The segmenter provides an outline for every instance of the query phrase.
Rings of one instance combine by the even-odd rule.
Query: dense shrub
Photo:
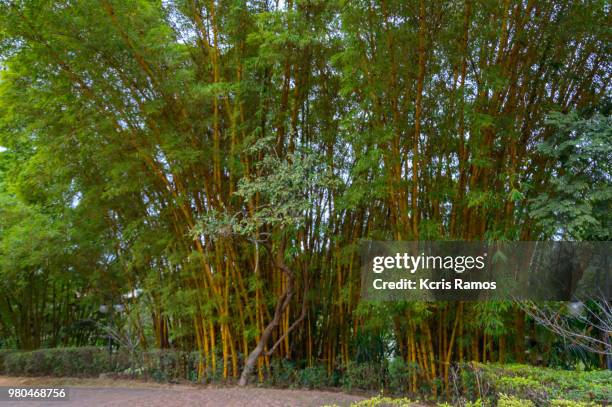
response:
[[[534,407],[534,403],[530,400],[522,399],[502,393],[499,396],[498,407]]]
[[[80,347],[78,348],[63,348],[43,349],[27,352],[19,352],[15,351],[3,352],[2,361],[2,370],[5,374],[12,375],[39,376],[72,376],[79,377],[96,376],[100,374],[127,368],[127,359],[123,353],[116,353],[111,358],[109,354],[104,348],[90,347]]]
[[[407,398],[396,398],[386,397],[382,395],[379,395],[374,397],[352,403],[350,406],[353,407],[413,407],[416,405],[415,402]],[[340,407],[337,405],[326,405],[323,407]]]
[[[504,394],[528,400],[538,405],[587,405],[591,402],[598,404],[608,404],[612,402],[612,371],[584,371],[564,370],[522,365],[489,365],[475,364],[469,369],[465,369],[464,377],[478,374],[481,382],[481,389],[487,389],[485,394],[473,394],[473,397],[480,397],[484,396],[493,397],[498,394]]]
[[[328,375],[325,367],[321,366],[314,366],[312,367],[307,367],[299,371],[298,375],[299,381],[300,386],[312,389],[326,387],[333,385],[333,380]]]
[[[186,352],[170,350],[153,350],[140,354],[136,358],[131,360],[127,352],[115,350],[111,356],[106,348],[90,347],[80,347],[78,348],[64,348],[42,349],[28,352],[13,350],[0,350],[0,373],[8,375],[94,377],[104,373],[115,374],[123,376],[151,378],[161,382],[172,382],[185,380],[194,381],[218,381],[222,376],[223,364],[218,362],[216,371],[203,372],[203,377],[198,378],[198,366],[200,362],[200,354],[196,352]]]
[[[452,395],[454,405],[471,406],[509,406],[522,405],[568,407],[590,407],[610,404],[612,400],[612,371],[572,371],[521,365],[503,365],[470,363],[455,367],[451,387],[460,393]],[[202,356],[197,352],[186,352],[170,350],[151,350],[139,355],[136,366],[125,351],[115,351],[111,358],[106,348],[90,347],[44,349],[27,352],[0,349],[0,374],[28,376],[56,376],[95,377],[102,373],[111,373],[150,378],[161,382],[190,381],[218,382],[222,380],[223,365],[218,357],[215,371],[202,371],[198,374]],[[365,362],[361,363],[351,362],[330,375],[324,366],[303,367],[295,362],[284,360],[274,360],[265,375],[265,384],[278,387],[293,387],[322,388],[332,386],[341,386],[347,390],[361,390],[399,395],[405,394],[412,374],[418,374],[415,367],[410,366],[399,358],[383,363]],[[421,389],[422,396],[430,396],[429,389]]]
[[[290,387],[295,386],[298,381],[298,370],[293,362],[285,359],[276,359],[271,361],[270,370],[266,378],[265,384],[277,387]]]
[[[194,369],[190,362],[189,354],[185,352],[176,352],[164,350],[155,350],[147,353],[144,357],[144,363],[146,367],[146,371],[151,377],[157,381],[173,381],[179,379],[184,379],[189,377],[189,372]]]
[[[15,350],[7,349],[0,349],[0,374],[6,374],[6,372],[4,366],[4,362],[6,357],[10,354],[15,352]]]
[[[400,394],[405,393],[408,387],[412,374],[415,374],[415,368],[410,366],[408,363],[401,358],[395,358],[389,363],[388,370],[388,391],[394,394]]]
[[[204,382],[221,380],[223,373],[223,364],[218,362],[216,371],[203,371],[201,377],[198,375],[200,362],[204,363],[203,356],[198,352],[190,352],[170,350],[152,350],[145,353],[143,357],[143,374],[157,381],[164,382],[171,382],[187,380],[193,382],[200,381]]]
[[[351,362],[345,366],[342,378],[341,377],[342,386],[348,390],[357,389],[373,391],[380,391],[384,384],[384,380],[387,376],[385,366],[380,364],[364,362],[366,363],[359,363]]]

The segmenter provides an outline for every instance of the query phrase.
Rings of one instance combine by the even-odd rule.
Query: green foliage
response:
[[[44,376],[95,377],[102,373],[106,373],[127,368],[127,359],[122,355],[115,355],[111,358],[107,350],[103,348],[91,347],[82,347],[78,348],[64,348],[44,349],[28,352],[10,352],[4,356],[3,374],[18,376]]]
[[[522,365],[478,365],[475,369],[475,373],[479,372],[482,374],[481,378],[494,394],[501,393],[530,400],[538,405],[547,405],[554,400],[567,400],[588,403],[605,403],[612,400],[612,371],[582,371],[554,369]]]
[[[403,391],[408,377],[418,378],[418,389],[437,390],[445,378],[439,368],[434,379],[407,362],[407,337],[428,348],[435,363],[445,363],[445,349],[460,308],[455,303],[368,304],[360,301],[359,239],[504,240],[562,238],[610,240],[610,118],[605,106],[609,91],[609,5],[604,1],[497,2],[493,1],[250,1],[118,0],[65,2],[17,0],[0,2],[0,146],[0,214],[0,346],[22,349],[76,345],[102,345],[95,324],[112,319],[97,312],[100,305],[123,304],[130,315],[117,322],[149,347],[177,349],[144,360],[127,373],[150,374],[159,380],[231,378],[234,363],[239,369],[270,319],[286,280],[273,256],[284,255],[297,285],[273,337],[278,339],[300,315],[303,294],[308,300],[306,316],[271,357],[271,369],[259,372],[272,384],[315,386],[327,382],[357,389]],[[458,345],[468,359],[471,343],[490,346],[485,360],[501,359],[503,339],[507,361],[523,358],[524,321],[510,303],[465,304],[461,336],[457,333],[450,363],[460,362]],[[540,399],[557,387],[532,376],[510,375],[493,381],[511,396],[523,390]],[[56,354],[5,356],[14,372],[51,372],[50,359],[86,375]],[[570,367],[583,361],[554,339],[537,333],[529,352],[557,346],[546,362]],[[605,400],[604,387],[586,377],[582,387],[565,389],[577,400],[583,399],[585,384],[593,385],[593,400]],[[480,396],[476,376],[461,372],[473,400]],[[333,374],[329,378],[317,364],[325,360]],[[306,359],[316,367],[300,370]],[[557,108],[572,114],[551,114]]]
[[[389,391],[395,394],[401,394],[406,393],[410,381],[413,375],[416,374],[416,366],[411,367],[408,363],[401,358],[397,357],[390,361],[388,368],[388,387]]]
[[[407,398],[395,398],[387,397],[381,394],[367,399],[356,402],[350,404],[351,407],[410,407],[416,405],[414,402]],[[327,405],[323,407],[337,407],[339,406],[333,405]]]
[[[562,370],[522,365],[493,365],[477,364],[472,367],[466,365],[460,370],[461,381],[454,384],[457,389],[467,388],[468,392],[461,397],[461,405],[469,406],[496,405],[500,406],[549,405],[564,407],[592,407],[603,405],[612,399],[612,371],[595,371],[591,372]],[[94,377],[102,373],[143,377],[162,382],[198,381],[215,383],[222,381],[222,365],[217,372],[204,372],[204,376],[198,378],[198,367],[202,356],[197,352],[184,352],[172,350],[154,350],[145,352],[142,363],[131,368],[129,357],[125,352],[114,352],[110,358],[107,349],[94,347],[45,349],[28,352],[0,350],[0,373],[9,375],[36,376],[46,375],[55,376]],[[411,371],[404,361],[396,358],[387,365],[376,365],[372,363],[348,364],[341,373],[340,384],[346,390],[384,391],[388,394],[406,394]],[[274,360],[264,384],[279,387],[304,387],[312,389],[326,388],[336,385],[323,366],[299,368],[294,363],[284,360]],[[408,399],[393,399],[380,396],[368,400],[376,405],[405,405],[388,403],[409,403]],[[467,382],[478,375],[478,385],[472,386]],[[465,397],[476,401],[472,402],[466,401]],[[486,389],[486,393],[480,393],[480,389]]]
[[[289,387],[293,385],[296,381],[297,372],[294,365],[291,361],[283,360],[284,359],[278,360],[279,359],[272,361],[270,368],[270,373],[267,378],[266,383],[269,385],[279,387]]]
[[[156,381],[163,382],[174,382],[187,380],[195,382],[198,381],[219,380],[220,377],[219,372],[207,372],[204,377],[198,378],[198,366],[201,359],[199,352],[185,352],[170,350],[152,350],[145,353],[142,369],[142,374]]]
[[[550,181],[551,189],[534,198],[532,205],[532,216],[538,220],[548,235],[559,235],[580,240],[609,240],[611,227],[612,177],[612,117],[597,114],[590,118],[581,118],[575,112],[567,114],[552,113],[547,123],[555,128],[554,135],[538,146],[541,154],[555,162]]]
[[[344,371],[341,377],[341,383],[342,387],[348,390],[352,390],[356,389],[372,391],[380,391],[384,386],[382,378],[386,377],[386,369],[384,364],[369,362],[357,363],[351,361],[348,365],[344,366]]]
[[[111,356],[107,348],[101,347],[81,347],[77,348],[64,348],[42,349],[28,352],[11,350],[0,350],[0,373],[15,376],[47,376],[70,377],[96,377],[102,373],[121,376],[148,378],[161,382],[199,381],[203,382],[212,381],[217,382],[221,380],[223,366],[216,372],[206,371],[202,377],[198,377],[198,367],[202,356],[197,352],[185,352],[173,350],[151,350],[144,353],[142,359],[132,366],[133,362],[127,352],[121,349],[114,350]]]
[[[0,349],[0,374],[6,374],[5,367],[5,363],[6,357],[15,352],[14,350],[6,349]]]
[[[351,404],[351,407],[409,407],[415,404],[414,402],[407,398],[391,398],[380,395],[374,397]]]
[[[324,388],[332,385],[333,384],[328,375],[326,370],[324,366],[313,366],[311,367],[307,367],[299,371],[298,378],[299,376],[298,382],[300,386],[305,387],[311,389]]]
[[[532,401],[524,399],[520,399],[516,397],[507,395],[503,393],[500,393],[497,405],[500,407],[536,407]]]
[[[591,402],[576,401],[559,399],[555,399],[550,402],[550,406],[555,407],[595,407],[599,405],[597,403]]]
[[[253,153],[262,150],[269,152],[257,165],[258,176],[251,178],[244,178],[239,181],[235,196],[241,198],[245,203],[252,202],[256,197],[262,201],[248,217],[241,213],[233,214],[210,211],[193,231],[195,235],[201,234],[213,237],[226,236],[230,233],[241,235],[252,236],[264,226],[268,226],[292,229],[301,228],[308,212],[313,206],[310,195],[316,189],[328,189],[338,184],[331,173],[325,167],[324,161],[318,155],[311,152],[290,153],[280,158],[267,144],[271,140],[266,140],[264,145],[260,139],[253,148]]]
[[[512,309],[512,302],[508,301],[488,301],[475,304],[474,308],[476,312],[476,319],[471,323],[476,324],[483,329],[486,333],[496,337],[507,334],[507,325],[506,320]]]

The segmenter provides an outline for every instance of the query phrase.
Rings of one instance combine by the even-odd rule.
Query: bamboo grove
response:
[[[556,197],[562,163],[538,147],[554,138],[558,127],[549,122],[551,114],[586,116],[606,114],[610,93],[609,5],[606,1],[526,0],[387,1],[101,0],[69,1],[20,0],[0,2],[0,146],[0,213],[1,333],[4,345],[25,348],[83,344],[96,340],[86,320],[99,318],[99,304],[122,304],[144,348],[170,348],[200,351],[200,376],[218,372],[226,379],[237,379],[254,348],[254,373],[262,381],[275,360],[289,359],[303,366],[323,365],[331,375],[355,362],[385,359],[390,351],[413,366],[408,391],[429,385],[433,392],[448,390],[449,367],[460,361],[532,361],[554,351],[555,338],[542,332],[512,303],[417,303],[369,304],[360,302],[359,239],[400,240],[542,240],[559,231],[558,213],[546,215],[542,208]],[[575,217],[590,215],[587,224],[565,232],[575,239],[609,239],[609,224],[593,215],[596,202],[589,208],[574,207]],[[582,195],[598,182],[609,183],[609,174],[575,192]],[[609,194],[597,202],[609,210]]]

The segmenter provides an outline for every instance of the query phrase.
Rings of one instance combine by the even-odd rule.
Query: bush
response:
[[[299,384],[310,389],[314,389],[324,387],[331,385],[331,381],[327,374],[325,367],[321,366],[315,366],[311,367],[307,367],[299,371],[298,375],[299,379]]]
[[[161,382],[177,380],[179,378],[184,378],[188,376],[186,372],[189,370],[188,361],[188,355],[184,352],[177,352],[165,350],[155,350],[147,353],[144,357],[145,370],[147,374],[155,380]]]
[[[65,348],[43,349],[27,352],[12,351],[4,353],[2,370],[5,374],[31,376],[61,376],[90,377],[127,367],[127,360],[121,353],[115,354],[111,360],[108,353],[104,348],[90,347],[80,347],[78,348]]]
[[[401,358],[396,356],[389,364],[388,369],[388,390],[393,394],[406,394],[412,375],[417,374],[417,366],[412,366]]]
[[[63,348],[43,349],[32,351],[0,350],[0,373],[18,376],[54,376],[95,377],[102,373],[118,374],[133,377],[148,377],[161,382],[172,382],[184,380],[197,381],[200,356],[199,352],[189,352],[169,350],[152,350],[140,355],[135,360],[131,360],[129,354],[123,350],[115,351],[110,358],[107,348],[89,347],[79,347],[77,348]],[[217,363],[217,372],[206,372],[202,380],[218,380],[222,377],[223,363]]]
[[[266,379],[266,384],[278,387],[291,387],[298,383],[298,371],[293,362],[285,359],[277,359],[271,361],[269,375]]]
[[[125,351],[114,352],[111,359],[106,348],[88,347],[79,348],[64,348],[44,349],[28,352],[9,350],[0,351],[0,372],[11,375],[19,375],[38,376],[42,375],[61,376],[90,377],[96,376],[102,373],[115,373],[133,376],[143,376],[150,377],[158,381],[198,380],[199,352],[185,352],[169,350],[153,350],[145,353],[140,361],[131,367],[129,355]],[[214,372],[209,372],[209,378],[215,379]],[[218,364],[218,370],[222,372],[222,364]]]
[[[205,372],[202,378],[198,378],[198,369],[201,357],[199,352],[190,352],[160,349],[145,352],[144,359],[143,371],[145,375],[159,382],[172,382],[184,380],[195,382],[199,379],[205,381],[210,379],[214,380],[222,376],[222,363],[219,363],[218,372]]]
[[[8,373],[5,370],[4,365],[6,357],[11,354],[16,352],[15,350],[9,349],[0,349],[0,374],[4,374]]]
[[[381,395],[375,397],[357,402],[351,404],[351,407],[410,407],[414,406],[414,402],[409,399],[405,398],[395,398],[385,397]]]
[[[498,402],[498,407],[534,407],[533,402],[529,400],[521,399],[501,393]]]
[[[368,399],[355,402],[351,403],[350,407],[411,407],[415,405],[414,402],[409,399],[405,398],[395,398],[385,397],[380,395]],[[338,407],[340,406],[334,405],[327,405],[323,407]]]
[[[568,407],[592,407],[600,405],[609,405],[612,401],[612,371],[571,371],[521,365],[472,364],[460,365],[453,369],[451,388],[455,390],[453,403],[465,406],[499,405],[504,406],[522,405]],[[27,352],[12,350],[0,350],[0,374],[25,376],[57,376],[94,377],[104,373],[115,373],[150,378],[162,382],[175,382],[184,380],[218,382],[222,380],[223,366],[221,355],[217,357],[216,370],[203,372],[203,377],[197,377],[201,355],[197,352],[189,352],[170,350],[152,350],[139,355],[138,360],[131,360],[125,351],[114,352],[111,360],[106,348],[90,347],[44,349]],[[339,385],[348,390],[361,390],[378,392],[384,389],[388,394],[401,395],[406,394],[411,375],[416,373],[416,367],[411,366],[399,357],[388,362],[351,362],[328,376],[326,367],[318,365],[302,368],[299,362],[277,359],[273,360],[266,376],[265,384],[278,387],[289,387],[298,386],[312,389]],[[422,394],[429,396],[431,392],[425,387],[421,387]]]
[[[502,393],[510,396],[514,396],[529,400],[536,405],[551,405],[553,401],[559,405],[588,405],[609,404],[612,400],[612,371],[573,371],[522,365],[488,365],[476,364],[472,369],[472,375],[478,374],[483,383],[482,387],[488,389],[487,394],[472,394],[473,397],[484,397]],[[467,382],[473,380],[467,374]]]
[[[344,388],[348,390],[357,389],[373,391],[380,391],[384,384],[384,380],[387,375],[385,367],[375,363],[359,363],[351,362],[345,366],[341,381]]]
[[[558,399],[556,400],[552,400],[551,404],[549,404],[553,407],[596,407],[599,405],[593,402],[584,402],[565,400]]]

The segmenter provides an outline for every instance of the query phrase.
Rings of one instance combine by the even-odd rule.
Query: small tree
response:
[[[335,184],[333,177],[324,163],[316,153],[303,149],[279,156],[270,145],[274,138],[267,138],[261,140],[252,147],[250,152],[264,155],[256,168],[255,176],[242,178],[235,194],[242,202],[244,209],[233,213],[212,211],[194,227],[194,236],[205,236],[210,239],[235,235],[246,237],[255,247],[255,274],[258,270],[260,245],[265,246],[272,256],[274,264],[287,278],[287,283],[283,292],[277,299],[273,315],[263,331],[256,346],[247,357],[239,382],[241,386],[246,385],[258,359],[262,354],[274,330],[278,326],[294,295],[296,280],[300,277],[287,261],[287,245],[291,235],[304,226],[303,221],[312,205],[312,196],[318,190],[328,189]],[[282,342],[305,318],[307,306],[308,276],[304,274],[301,310],[300,315],[266,353],[270,356]]]

